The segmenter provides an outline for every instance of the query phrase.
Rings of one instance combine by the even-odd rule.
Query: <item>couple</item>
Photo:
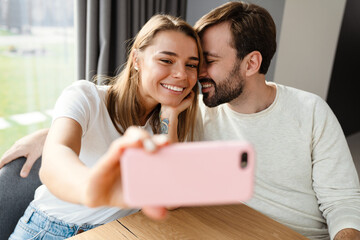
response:
[[[135,40],[125,69],[109,87],[97,86],[85,81],[79,81],[66,89],[56,103],[54,119],[44,147],[42,165],[40,173],[44,185],[36,191],[35,198],[18,225],[12,239],[24,239],[22,228],[30,228],[34,235],[52,234],[43,231],[44,221],[50,228],[45,231],[67,231],[66,236],[59,233],[60,239],[71,236],[79,229],[86,230],[131,213],[135,210],[116,208],[124,207],[121,195],[118,159],[126,147],[142,147],[150,152],[168,141],[155,133],[167,133],[170,141],[213,140],[247,140],[254,145],[257,156],[255,191],[253,198],[246,203],[252,207],[311,239],[360,239],[360,193],[359,180],[342,129],[328,105],[319,97],[303,91],[266,81],[265,75],[276,50],[275,24],[267,11],[257,5],[238,2],[230,2],[220,6],[204,16],[194,25],[202,45],[190,26],[181,20],[166,16],[154,16],[141,30]],[[155,219],[164,218],[167,208],[143,208],[144,213]],[[197,78],[202,86],[202,97],[197,101]],[[38,142],[45,138],[47,131],[43,131],[33,137]],[[10,154],[2,159],[2,165],[15,155]],[[146,131],[136,128],[127,128],[132,125],[142,126]]]

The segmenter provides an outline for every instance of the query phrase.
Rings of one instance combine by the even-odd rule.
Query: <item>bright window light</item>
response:
[[[51,113],[57,99],[63,89],[75,80],[74,23],[74,0],[0,0],[0,156],[18,139],[38,129],[51,126]]]

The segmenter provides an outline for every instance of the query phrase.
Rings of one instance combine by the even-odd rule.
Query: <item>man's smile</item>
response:
[[[212,87],[215,87],[215,83],[212,79],[208,78],[204,78],[206,79],[200,79],[199,81],[201,85],[202,93],[206,93],[209,92]]]

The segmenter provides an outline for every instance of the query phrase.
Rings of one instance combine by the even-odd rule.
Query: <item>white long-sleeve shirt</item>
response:
[[[344,228],[354,228],[360,230],[360,192],[359,179],[343,132],[335,116],[324,100],[314,94],[277,84],[277,93],[274,102],[266,109],[260,112],[252,114],[241,114],[230,109],[226,103],[214,108],[209,108],[204,105],[200,97],[199,101],[200,109],[199,125],[196,130],[200,140],[246,140],[253,144],[256,152],[256,168],[255,191],[253,198],[246,204],[311,239],[333,239],[338,231]]]

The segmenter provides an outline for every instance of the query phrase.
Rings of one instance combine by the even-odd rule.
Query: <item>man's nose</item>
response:
[[[208,77],[207,76],[207,67],[205,62],[204,62],[201,67],[199,71],[199,79],[202,78]]]

